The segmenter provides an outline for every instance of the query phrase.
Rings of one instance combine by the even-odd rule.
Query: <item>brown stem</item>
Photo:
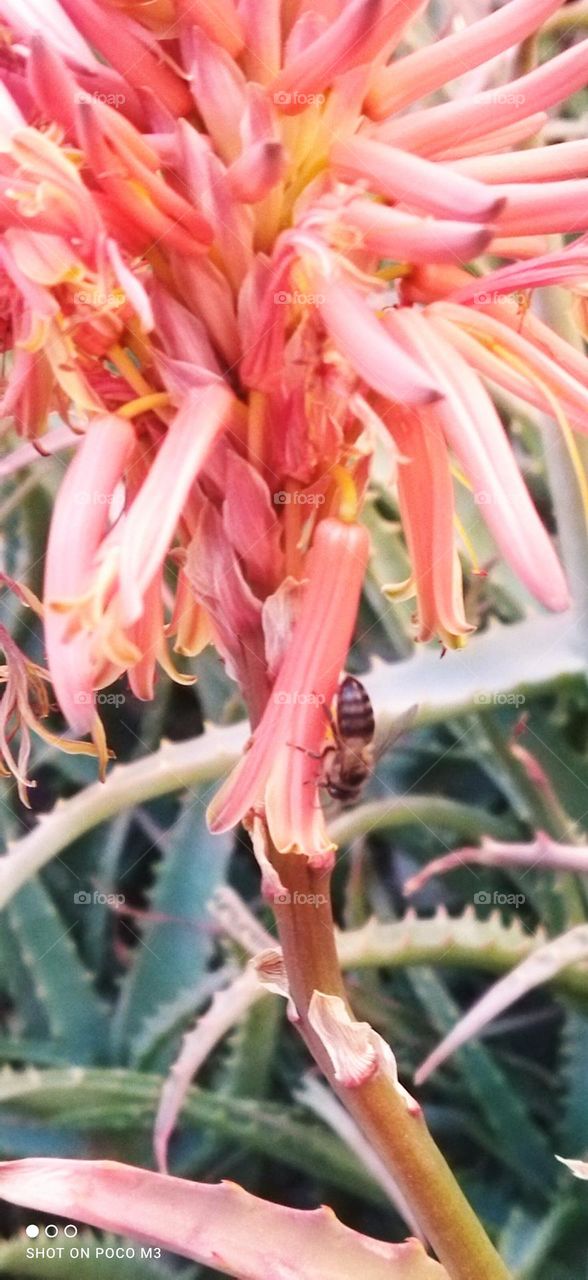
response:
[[[330,896],[330,874],[312,869],[304,856],[272,854],[284,887],[288,890],[290,901],[274,906],[291,992],[300,1020],[297,1025],[313,1057],[344,1104],[389,1168],[451,1280],[510,1280],[510,1276],[469,1205],[428,1130],[422,1112],[411,1114],[401,1093],[383,1072],[356,1088],[343,1087],[335,1081],[330,1059],[308,1021],[308,1008],[314,990],[342,997],[349,1008],[336,952]]]

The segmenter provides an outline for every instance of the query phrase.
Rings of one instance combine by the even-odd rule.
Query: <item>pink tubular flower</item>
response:
[[[44,591],[45,603],[45,638],[52,678],[60,704],[75,733],[91,733],[95,726],[94,689],[102,683],[102,675],[92,654],[92,637],[79,625],[72,627],[72,611],[76,603],[86,604],[89,593],[94,593],[99,550],[107,534],[110,509],[116,487],[132,454],[135,440],[132,425],[119,418],[108,416],[94,421],[68,470],[54,509],[47,551]]]
[[[49,666],[62,712],[78,733],[98,732],[94,692],[125,672],[137,697],[152,696],[158,664],[174,674],[169,648],[190,655],[212,641],[243,692],[255,737],[244,762],[213,808],[216,827],[266,806],[276,843],[323,856],[328,846],[316,800],[316,760],[327,728],[320,704],[274,701],[278,691],[331,698],[344,663],[368,550],[359,522],[376,439],[398,458],[392,498],[399,508],[412,567],[403,593],[416,595],[416,637],[460,646],[469,632],[456,539],[452,468],[457,460],[467,485],[492,499],[479,507],[498,549],[536,598],[549,608],[566,608],[567,589],[555,550],[536,512],[489,394],[495,385],[554,418],[562,430],[588,430],[588,360],[505,292],[565,283],[581,298],[587,219],[588,150],[585,142],[522,148],[539,132],[549,110],[586,83],[588,41],[580,41],[524,75],[502,84],[498,56],[515,49],[557,9],[557,0],[514,0],[422,49],[412,48],[421,0],[319,0],[311,7],[283,0],[156,0],[0,0],[3,42],[0,82],[0,292],[3,302],[1,411],[27,439],[41,437],[55,413],[82,438],[56,502],[47,560],[45,620]],[[476,67],[478,92],[416,103]],[[552,232],[579,236],[557,252],[544,238]],[[79,504],[79,491],[100,491],[101,501]]]
[[[369,538],[364,528],[328,518],[319,524],[308,564],[308,580],[296,628],[276,677],[266,710],[243,760],[212,801],[208,814],[212,831],[222,831],[232,827],[250,811],[264,808],[272,841],[280,852],[306,853],[319,863],[334,849],[326,832],[321,808],[317,803],[317,761],[313,756],[320,753],[324,745],[327,722],[325,708],[330,708],[352,635],[369,552]]]

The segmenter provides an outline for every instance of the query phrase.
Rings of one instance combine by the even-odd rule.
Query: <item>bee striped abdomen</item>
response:
[[[346,676],[339,687],[337,698],[337,726],[340,736],[345,741],[354,740],[366,743],[371,741],[375,732],[375,723],[373,709],[368,694],[360,681],[352,676]]]

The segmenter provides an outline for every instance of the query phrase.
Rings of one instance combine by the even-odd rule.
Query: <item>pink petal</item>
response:
[[[501,8],[466,27],[413,53],[377,73],[365,108],[374,119],[381,119],[439,88],[470,70],[487,62],[503,51],[514,46],[539,29],[545,20],[560,7],[559,0],[512,0]]]
[[[95,68],[97,60],[84,38],[78,23],[73,24],[66,11],[67,5],[62,5],[56,0],[2,0],[1,8],[2,16],[17,33],[29,39],[35,34],[41,34],[56,50],[83,67]]]
[[[507,201],[497,220],[497,232],[504,235],[535,234],[567,234],[588,228],[588,177],[571,181],[539,183],[505,184],[493,189],[500,192]]]
[[[326,284],[318,306],[323,320],[336,347],[369,386],[390,399],[406,403],[422,404],[435,400],[440,394],[435,382],[418,364],[401,351],[394,339],[365,304],[355,289],[345,282],[335,280]]]
[[[376,57],[394,36],[400,33],[411,15],[404,5],[396,0],[347,0],[341,11],[325,32],[289,62],[278,75],[271,86],[274,101],[287,113],[295,113],[306,108],[309,96],[319,93],[329,87],[335,77]]]
[[[446,399],[440,402],[438,409],[449,445],[454,451],[472,484],[475,495],[482,495],[480,509],[503,555],[528,588],[544,605],[555,610],[565,610],[569,604],[569,594],[562,570],[550,540],[537,514],[521,476],[502,424],[482,384],[462,357],[429,328],[425,318],[406,310],[387,317],[394,333],[407,335],[409,349],[418,353],[428,364],[444,391]]]
[[[219,381],[203,391],[195,391],[189,394],[170,427],[146,478],[128,513],[121,541],[120,585],[124,620],[127,625],[137,620],[143,612],[145,592],[168,550],[186,498],[197,474],[219,434],[228,424],[234,400],[229,390]]]
[[[242,51],[243,43],[243,36],[241,20],[237,7],[232,0],[176,0],[176,7],[180,21],[185,21],[190,28],[195,23],[214,41],[229,53],[233,58]]]
[[[245,77],[230,55],[197,26],[193,25],[186,29],[182,42],[186,67],[190,74],[190,86],[194,101],[203,120],[207,131],[220,157],[228,164],[237,158],[240,150],[240,126],[247,102]]]
[[[93,695],[94,673],[88,633],[82,631],[68,638],[68,614],[53,609],[51,603],[79,598],[88,590],[95,566],[95,557],[107,530],[112,495],[123,473],[135,444],[135,433],[130,423],[113,415],[94,420],[66,473],[54,506],[47,547],[44,589],[45,613],[45,640],[52,681],[61,707],[74,732],[83,734],[90,731],[95,715]]]
[[[485,91],[465,100],[461,99],[418,111],[380,126],[376,136],[391,144],[431,156],[456,145],[476,139],[527,118],[537,112],[547,110],[585,86],[588,73],[588,41],[584,40],[525,75],[498,88]]]
[[[583,177],[588,173],[588,140],[581,139],[547,146],[539,146],[513,152],[504,152],[496,154],[476,155],[452,162],[453,169],[484,182],[495,183],[509,182],[522,183]]]
[[[118,9],[115,15],[101,7],[97,0],[61,0],[62,7],[73,21],[79,35],[85,39],[91,47],[96,48],[113,67],[139,91],[149,89],[176,115],[189,113],[191,105],[190,94],[185,83],[162,59],[156,42],[152,40],[144,28]],[[39,6],[45,8],[45,0],[34,0]],[[116,24],[116,38],[113,39],[113,20]]]
[[[342,222],[360,231],[364,248],[393,259],[412,262],[452,262],[456,260],[466,261],[476,256],[486,248],[493,234],[489,228],[459,221],[427,221],[367,199],[357,199],[345,204],[342,214]]]
[[[326,723],[324,706],[330,706],[351,639],[369,551],[369,537],[365,529],[327,518],[317,526],[309,568],[309,581],[294,634],[275,681],[273,692],[249,750],[215,797],[209,809],[209,823],[213,831],[227,830],[241,820],[252,807],[266,802],[270,831],[277,848],[284,851],[293,849],[319,858],[327,855],[333,847],[326,834],[320,808],[316,802],[316,763],[307,752],[320,750],[324,742]]]
[[[228,187],[235,199],[248,203],[255,203],[265,198],[284,176],[287,166],[287,158],[285,150],[279,141],[267,141],[254,144],[241,154],[228,171],[227,176]]]
[[[529,262],[519,262],[498,269],[485,275],[481,282],[479,278],[454,295],[454,300],[459,303],[476,302],[481,297],[494,301],[503,294],[513,295],[518,292],[539,287],[584,280],[588,274],[588,244],[584,241],[571,245],[564,249],[534,257]]]
[[[503,304],[497,303],[487,309],[475,311],[450,302],[433,304],[432,313],[441,315],[470,329],[479,329],[481,340],[486,336],[513,353],[521,363],[542,379],[562,401],[563,406],[585,430],[588,410],[588,361],[585,355],[554,335],[550,329],[529,313],[525,317],[527,337],[519,332],[520,323],[515,303],[510,310]],[[526,384],[528,390],[522,392],[524,398],[535,404],[538,394],[543,405],[546,401],[537,385],[525,381],[523,371],[515,370],[505,361],[500,361],[504,373],[501,384],[512,375],[518,381],[523,374],[522,388]],[[485,307],[489,296],[483,292],[478,295],[480,306]],[[552,346],[540,340],[546,335],[552,336]],[[551,415],[553,406],[546,408]],[[489,355],[494,356],[490,346]]]
[[[345,141],[336,142],[331,150],[331,162],[337,175],[345,181],[367,180],[372,190],[396,201],[401,201],[413,208],[445,218],[482,222],[486,219],[496,217],[503,205],[503,199],[477,182],[405,151],[362,137],[355,137]]]

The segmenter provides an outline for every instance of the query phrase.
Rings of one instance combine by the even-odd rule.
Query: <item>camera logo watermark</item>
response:
[[[289,305],[293,304],[300,305],[322,305],[326,300],[325,296],[321,294],[284,291],[280,291],[274,294],[274,303],[278,305]]]
[[[325,895],[311,893],[307,894],[298,892],[291,893],[286,890],[273,895],[273,904],[281,906],[290,905],[320,907],[327,904],[328,899]]]
[[[85,691],[80,691],[75,696],[75,702],[84,705],[94,703],[98,705],[111,705],[117,707],[121,706],[125,703],[126,699],[125,695],[121,693],[114,693],[96,692],[93,695]]]
[[[74,904],[78,906],[105,905],[116,908],[122,906],[126,900],[125,896],[121,894],[105,893],[99,891],[80,890],[74,893],[73,898]]]
[[[98,91],[89,92],[84,90],[78,90],[75,95],[75,101],[78,103],[91,103],[98,101],[117,109],[126,102],[126,95],[119,93],[106,93]]]
[[[483,706],[512,706],[518,708],[525,704],[526,700],[525,694],[517,693],[500,693],[480,692],[474,696],[473,701],[477,704]]]
[[[284,491],[277,491],[273,496],[273,501],[275,505],[286,505],[290,504],[297,505],[307,505],[311,506],[324,504],[326,495],[318,493],[311,493],[303,491],[295,491],[291,493]]]
[[[108,506],[114,501],[114,495],[100,490],[78,490],[75,495],[75,502],[79,505],[89,505]]]
[[[513,906],[517,909],[525,903],[526,899],[525,895],[518,893],[506,894],[495,891],[479,890],[473,896],[473,904],[480,905],[504,906],[506,905]]]
[[[325,698],[322,694],[299,692],[301,691],[276,690],[272,694],[273,701],[279,705],[323,705],[325,702]]]
[[[473,295],[473,304],[479,306],[496,305],[509,306],[514,302],[519,307],[525,307],[527,303],[527,295],[521,291],[482,291]]]
[[[523,105],[526,100],[526,95],[519,93],[514,93],[505,89],[498,89],[493,91],[488,92],[487,97],[491,103],[500,105],[513,104],[517,106]]]
[[[308,94],[296,93],[278,92],[273,95],[273,102],[278,106],[284,106],[292,104],[296,104],[304,106],[319,105],[323,104],[326,100],[324,94]]]
[[[95,309],[102,308],[119,308],[125,303],[125,296],[122,290],[110,292],[106,292],[97,288],[90,288],[75,291],[73,296],[75,303],[88,305]]]

